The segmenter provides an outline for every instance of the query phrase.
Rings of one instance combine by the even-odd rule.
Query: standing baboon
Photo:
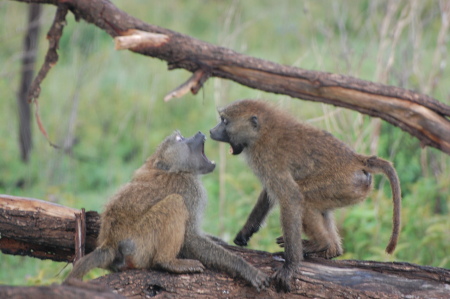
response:
[[[97,267],[118,271],[133,268],[143,269],[148,268],[165,270],[174,273],[189,273],[202,272],[205,266],[224,271],[232,275],[239,275],[259,290],[265,288],[269,283],[269,277],[239,257],[233,254],[214,242],[199,229],[203,209],[206,203],[206,193],[198,175],[211,173],[215,167],[215,163],[208,160],[204,153],[205,136],[200,132],[188,139],[176,132],[164,140],[153,155],[136,171],[132,180],[121,188],[112,198],[101,217],[101,227],[98,239],[98,247],[75,264],[66,281],[72,278],[81,278],[90,270]]]
[[[280,203],[281,221],[283,236],[276,241],[284,246],[286,263],[273,276],[278,289],[289,291],[291,275],[303,258],[303,254],[319,253],[326,258],[336,257],[342,254],[341,242],[332,215],[334,209],[354,204],[363,200],[372,188],[371,173],[383,173],[389,178],[393,195],[394,209],[392,234],[386,251],[391,254],[396,246],[399,232],[401,195],[398,177],[390,162],[374,157],[359,155],[329,133],[299,122],[288,114],[262,101],[242,100],[233,103],[219,111],[221,122],[210,131],[211,138],[215,140],[230,143],[233,156],[243,152],[250,167],[262,182],[263,188],[258,200],[247,221],[234,240],[235,244],[245,246],[253,233],[257,232],[268,213],[276,202]],[[308,236],[309,240],[301,240],[302,231]]]

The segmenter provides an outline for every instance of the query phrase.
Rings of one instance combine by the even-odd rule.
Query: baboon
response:
[[[233,103],[219,110],[221,120],[217,126],[210,130],[210,136],[214,140],[231,144],[230,152],[234,155],[244,153],[247,163],[262,183],[263,189],[247,221],[234,240],[235,245],[245,246],[252,235],[259,230],[265,218],[276,202],[280,203],[281,223],[284,235],[276,240],[285,248],[285,264],[272,276],[278,290],[290,291],[290,278],[304,255],[320,253],[322,257],[331,258],[341,255],[343,251],[332,213],[334,209],[357,203],[365,199],[372,187],[372,173],[383,173],[389,178],[392,190],[394,210],[393,217],[393,231],[386,251],[391,254],[396,246],[399,233],[401,194],[398,177],[395,170],[390,162],[376,157],[357,154],[345,144],[327,132],[299,122],[287,113],[262,101],[250,100],[242,100]],[[301,240],[302,231],[308,236],[308,240]]]
[[[200,132],[189,138],[185,138],[177,131],[164,140],[154,153],[135,173],[131,181],[123,186],[111,199],[101,216],[101,226],[96,249],[78,261],[67,278],[66,282],[73,278],[81,279],[89,270],[98,267],[114,271],[120,271],[132,268],[143,269],[159,269],[174,273],[191,273],[202,272],[206,266],[242,277],[259,290],[269,285],[269,277],[242,259],[223,248],[210,236],[204,234],[200,229],[202,213],[206,202],[206,193],[198,175],[211,173],[215,167],[215,163],[209,160],[204,153],[205,135]]]

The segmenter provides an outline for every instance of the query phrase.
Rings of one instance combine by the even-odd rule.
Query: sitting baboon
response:
[[[292,272],[296,269],[304,254],[319,253],[328,259],[342,254],[341,241],[334,222],[332,213],[334,209],[357,203],[365,199],[372,187],[371,173],[383,173],[389,178],[392,190],[394,207],[393,220],[393,231],[386,251],[391,254],[396,246],[399,232],[401,195],[398,176],[391,163],[382,159],[358,154],[327,132],[299,122],[288,114],[262,101],[250,100],[241,100],[233,103],[219,110],[221,120],[217,126],[209,131],[212,139],[229,143],[231,154],[237,155],[243,152],[250,167],[262,182],[263,189],[246,223],[237,235],[234,241],[237,245],[245,246],[253,233],[257,232],[268,213],[276,202],[280,203],[281,221],[283,236],[276,241],[284,246],[286,262],[283,267],[274,274],[275,283],[280,290],[289,291]],[[308,236],[309,240],[301,240],[302,231]]]
[[[269,277],[242,259],[223,248],[200,230],[202,212],[206,202],[206,193],[198,175],[211,173],[215,167],[215,163],[208,160],[204,153],[205,136],[200,132],[190,138],[184,138],[178,131],[164,140],[153,155],[135,173],[131,181],[122,187],[110,200],[101,216],[101,227],[98,239],[98,247],[77,262],[66,280],[73,278],[81,279],[90,270],[97,267],[118,271],[132,268],[143,269],[160,269],[175,273],[189,273],[202,272],[205,266],[224,271],[232,275],[239,275],[259,290],[269,285]]]

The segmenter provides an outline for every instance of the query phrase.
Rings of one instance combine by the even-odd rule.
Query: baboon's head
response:
[[[210,135],[213,140],[229,143],[231,147],[230,152],[234,155],[238,155],[247,147],[252,145],[260,136],[261,125],[260,120],[263,116],[265,112],[263,108],[267,105],[261,101],[249,100],[241,100],[233,103],[219,110],[220,121],[214,128],[210,130]]]
[[[204,134],[200,132],[189,138],[184,137],[177,131],[164,140],[155,153],[154,166],[160,169],[166,170],[170,172],[184,172],[198,174],[206,174],[212,172],[215,167],[215,162],[208,159],[204,152],[204,145],[206,138]]]

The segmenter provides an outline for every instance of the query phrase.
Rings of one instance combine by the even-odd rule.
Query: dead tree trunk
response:
[[[94,24],[116,39],[116,49],[128,49],[135,52],[167,61],[170,69],[183,68],[194,73],[189,80],[171,93],[165,98],[178,97],[190,91],[197,93],[207,79],[212,76],[228,79],[250,87],[274,93],[284,94],[301,99],[326,103],[351,109],[372,116],[381,118],[411,134],[420,140],[423,146],[431,146],[450,154],[450,107],[428,96],[404,89],[366,81],[346,76],[315,71],[304,70],[299,68],[281,65],[241,54],[226,48],[215,46],[167,29],[145,23],[123,12],[107,0],[16,0],[21,2],[44,3],[53,4],[59,6],[53,27],[62,29],[67,8],[78,18]],[[35,81],[34,90],[30,91],[31,100],[39,97],[39,85],[47,73],[43,71],[43,76],[38,76]],[[58,34],[53,35],[49,32],[50,45],[57,44],[61,32],[58,29]],[[42,67],[47,70],[56,62],[48,60]],[[50,50],[56,52],[56,48],[51,46]]]
[[[255,289],[239,278],[233,278],[224,273],[208,270],[201,274],[189,275],[176,275],[158,271],[136,270],[110,274],[95,280],[89,284],[78,284],[77,288],[86,289],[86,293],[81,293],[77,290],[58,286],[23,288],[0,286],[0,298],[19,298],[25,294],[37,294],[51,298],[61,296],[71,298],[75,296],[105,298],[112,295],[102,291],[98,284],[107,286],[123,296],[137,298],[146,298],[155,296],[181,298],[209,298],[213,297],[242,298],[253,298],[259,296],[267,298],[332,298],[398,298],[409,296],[416,298],[448,298],[450,286],[450,270],[415,265],[407,263],[385,263],[377,262],[313,259],[305,259],[295,275],[292,292],[288,294],[280,294],[272,287],[258,294]],[[0,195],[0,248],[4,254],[17,254],[58,261],[72,261],[75,255],[76,217],[82,211],[38,200]],[[226,248],[234,252],[266,273],[270,275],[283,264],[283,253],[271,253],[245,249],[227,245]],[[86,254],[93,250],[99,230],[99,218],[97,212],[87,212],[86,217]]]
[[[30,105],[27,101],[28,92],[32,82],[38,46],[38,38],[40,26],[39,21],[41,13],[41,5],[37,4],[32,4],[29,6],[28,27],[27,32],[24,38],[24,46],[22,62],[22,74],[20,87],[17,99],[19,115],[19,144],[22,162],[28,162],[29,154],[31,150],[32,146],[31,119]]]

